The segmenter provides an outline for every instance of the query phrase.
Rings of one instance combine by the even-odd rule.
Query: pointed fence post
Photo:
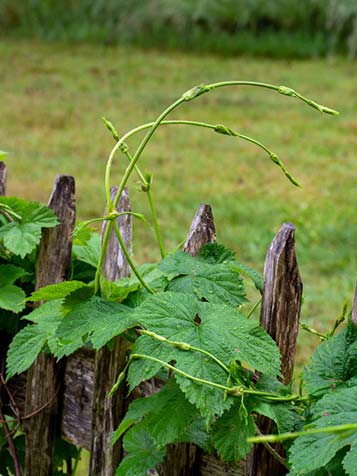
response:
[[[159,472],[160,476],[194,476],[198,474],[197,470],[199,462],[199,453],[198,449],[195,445],[186,443],[180,443],[175,445],[169,445],[167,455],[164,462],[160,465]],[[212,210],[209,205],[201,204],[192,222],[184,247],[184,251],[194,256],[198,253],[201,246],[209,242],[215,241],[216,237]]]
[[[122,442],[118,441],[113,447],[110,443],[111,433],[115,430],[124,416],[127,408],[127,391],[125,381],[112,398],[107,395],[127,361],[127,340],[120,336],[115,338],[112,352],[106,346],[99,350],[95,357],[92,420],[92,439],[91,443],[90,476],[113,476],[117,467],[123,456]],[[114,232],[112,230],[103,267],[103,274],[106,279],[113,281],[130,275],[130,269]],[[123,215],[117,219],[119,228],[127,248],[131,249],[132,229],[132,215]],[[130,203],[127,190],[123,191],[118,208],[118,212],[130,211]],[[115,186],[111,192],[113,198],[118,190]]]
[[[26,456],[25,460],[26,476],[52,476],[53,455],[55,440],[59,430],[58,425],[59,400],[62,383],[63,363],[57,364],[52,356],[42,353],[29,370],[27,376],[27,385],[25,415],[34,415],[25,422],[26,446]],[[54,228],[44,229],[39,252],[38,267],[36,275],[36,290],[46,285],[62,282],[67,278],[70,270],[72,242],[72,236],[75,220],[75,184],[73,176],[58,175],[48,205],[54,212],[60,220],[60,224]]]
[[[264,288],[261,312],[261,324],[276,342],[280,350],[282,358],[281,371],[285,385],[290,383],[293,373],[300,314],[302,291],[302,284],[298,268],[295,249],[295,227],[291,224],[285,222],[274,239],[268,251],[265,263],[264,276]],[[274,458],[263,445],[255,445],[248,459],[248,476],[265,476],[270,475],[279,476],[287,473],[287,469]],[[262,417],[259,422],[259,427],[263,434],[271,433],[274,427],[271,421]],[[280,444],[273,448],[283,456],[283,449]]]

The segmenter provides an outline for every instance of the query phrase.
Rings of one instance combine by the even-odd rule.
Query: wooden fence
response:
[[[117,337],[112,353],[105,346],[98,353],[84,348],[57,363],[54,358],[42,353],[27,373],[13,379],[7,384],[15,397],[15,403],[25,427],[26,441],[26,476],[51,476],[55,437],[59,435],[76,445],[90,451],[90,476],[112,476],[123,455],[122,442],[118,441],[113,447],[110,443],[110,434],[118,425],[128,406],[128,398],[125,382],[111,399],[107,394],[126,363],[128,348],[124,337]],[[264,274],[264,288],[261,315],[261,323],[277,343],[282,354],[282,373],[285,383],[289,383],[292,377],[299,322],[302,287],[295,253],[294,226],[287,223],[282,226],[267,252]],[[69,176],[57,176],[48,206],[58,215],[60,226],[44,230],[40,247],[36,283],[36,288],[66,280],[69,272],[72,243],[71,238],[75,220],[75,180]],[[263,446],[255,446],[246,460],[237,466],[225,464],[216,457],[206,454],[191,444],[170,445],[167,457],[158,470],[159,476],[208,476],[239,475],[252,476],[283,475],[287,472]],[[207,205],[201,205],[192,222],[183,250],[195,256],[202,244],[215,241],[215,229],[211,207]],[[102,271],[108,280],[113,280],[129,275],[129,268],[117,240],[113,234]],[[117,219],[120,230],[128,247],[131,243],[131,215],[123,215]],[[130,211],[129,197],[125,191],[118,206],[118,211]],[[0,164],[0,194],[5,194],[6,168]],[[264,433],[272,429],[268,420],[261,418],[259,424]],[[148,393],[155,382],[148,382],[139,391]],[[354,317],[357,323],[357,298],[354,299]],[[282,447],[276,447],[277,452],[283,453]]]

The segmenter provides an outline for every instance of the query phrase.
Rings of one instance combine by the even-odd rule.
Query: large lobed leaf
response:
[[[117,469],[115,475],[118,476],[147,476],[150,474],[150,470],[154,470],[157,464],[162,462],[166,454],[166,448],[160,447],[156,443],[147,430],[146,425],[140,425],[128,431],[125,436],[123,442],[124,448],[127,454]]]
[[[147,298],[134,312],[136,321],[145,328],[171,341],[186,343],[211,354],[228,367],[232,359],[244,362],[253,369],[275,375],[279,372],[280,362],[279,350],[268,334],[253,322],[248,320],[235,309],[227,306],[197,301],[194,297],[188,294],[167,292]],[[136,343],[132,353],[148,355],[165,362],[176,361],[176,368],[198,378],[226,386],[228,374],[214,359],[203,352],[192,350],[183,350],[179,347],[145,336],[141,336]],[[176,375],[177,381],[191,403],[193,403],[208,420],[223,413],[232,403],[230,398],[224,400],[224,391],[209,385],[202,385],[180,375]],[[150,378],[160,369],[160,363],[142,359],[133,362],[129,371],[129,383],[132,388],[142,380]]]
[[[314,353],[309,363],[304,371],[304,379],[307,391],[314,396],[321,396],[327,391],[332,390],[340,386],[357,385],[357,328],[350,318],[347,326],[343,330],[320,345]]]
[[[37,247],[40,241],[42,228],[53,227],[58,225],[58,219],[49,208],[36,202],[28,201],[12,197],[0,197],[0,202],[11,208],[18,218],[0,227],[0,239],[2,239],[5,247],[13,253],[23,258]]]
[[[166,257],[159,265],[159,269],[167,276],[170,281],[167,288],[168,291],[194,294],[200,300],[204,299],[209,302],[213,303],[228,304],[232,306],[238,306],[247,301],[242,279],[238,273],[232,269],[230,261],[226,261],[220,262],[214,261],[214,255],[209,254],[204,261],[201,254],[197,257],[193,257],[182,251]]]
[[[344,448],[349,449],[342,463],[344,469],[349,476],[356,476],[357,460],[357,430],[341,433],[321,433],[303,436],[296,439],[290,449],[291,474],[298,476],[308,474],[312,471],[326,467],[333,459],[338,452]],[[318,428],[322,429],[337,425],[350,424],[357,424],[357,410],[356,406],[357,396],[357,387],[341,388],[327,394],[322,398],[312,407],[313,415],[315,419],[309,428]]]
[[[94,296],[87,300],[74,305],[68,313],[63,304],[63,299],[52,300],[44,304],[26,316],[26,319],[33,322],[18,333],[14,338],[9,348],[7,360],[7,372],[8,378],[27,369],[47,344],[50,350],[56,357],[61,358],[72,353],[79,348],[86,342],[90,341],[95,349],[102,347],[114,337],[136,324],[131,309],[121,304],[106,301],[101,298]],[[64,286],[59,288],[64,291],[69,289]]]
[[[136,321],[131,309],[119,303],[109,302],[97,296],[94,296],[89,299],[77,305],[63,317],[56,331],[55,342],[51,349],[55,356],[60,358],[71,353],[82,345],[87,340],[91,341],[94,348],[98,350],[114,337],[122,333],[128,329],[136,325]]]

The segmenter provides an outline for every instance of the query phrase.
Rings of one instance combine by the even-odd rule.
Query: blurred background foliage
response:
[[[325,56],[337,53],[357,57],[357,0],[179,0],[27,0],[0,0],[0,34],[33,37],[52,40],[91,41],[109,44],[134,44],[142,46],[171,48],[198,51],[216,52],[222,54],[250,54],[277,57],[308,57]]]

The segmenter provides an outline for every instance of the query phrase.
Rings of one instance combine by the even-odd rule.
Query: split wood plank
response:
[[[26,415],[34,414],[32,418],[28,419],[25,424],[26,446],[26,455],[25,460],[26,476],[51,476],[55,440],[59,430],[59,401],[63,378],[63,362],[57,364],[52,356],[42,353],[29,370],[27,376],[27,386],[25,410]],[[36,289],[50,284],[54,284],[67,280],[70,270],[72,243],[72,237],[75,221],[75,182],[73,177],[64,175],[58,175],[48,205],[59,218],[60,224],[56,227],[43,229],[36,275]]]
[[[280,350],[282,358],[281,371],[285,385],[291,382],[293,373],[301,306],[302,290],[302,284],[297,263],[295,247],[295,226],[285,222],[274,239],[267,253],[264,272],[264,287],[261,314],[261,324],[276,342]],[[274,458],[263,445],[255,445],[248,459],[248,467],[247,472],[249,476],[263,476],[270,475],[279,476],[287,473],[287,469]],[[262,417],[259,422],[259,428],[263,434],[271,433],[274,427],[272,421]],[[274,449],[284,456],[282,445],[276,445]]]
[[[92,411],[91,454],[89,476],[113,476],[117,467],[123,456],[123,449],[121,439],[113,447],[110,443],[111,433],[116,429],[126,412],[128,403],[126,382],[124,382],[112,397],[107,396],[109,391],[116,381],[120,373],[125,367],[127,360],[128,343],[124,336],[115,337],[112,352],[106,346],[99,350],[95,356],[94,369],[94,381]],[[112,229],[103,268],[103,274],[106,279],[113,281],[130,275],[130,269],[115,234]],[[128,214],[117,218],[118,226],[126,246],[130,251],[132,239],[132,216]],[[119,213],[131,210],[128,192],[124,190],[117,209]],[[117,191],[118,187],[112,187],[111,194],[113,199]],[[108,225],[104,224],[102,234]]]

